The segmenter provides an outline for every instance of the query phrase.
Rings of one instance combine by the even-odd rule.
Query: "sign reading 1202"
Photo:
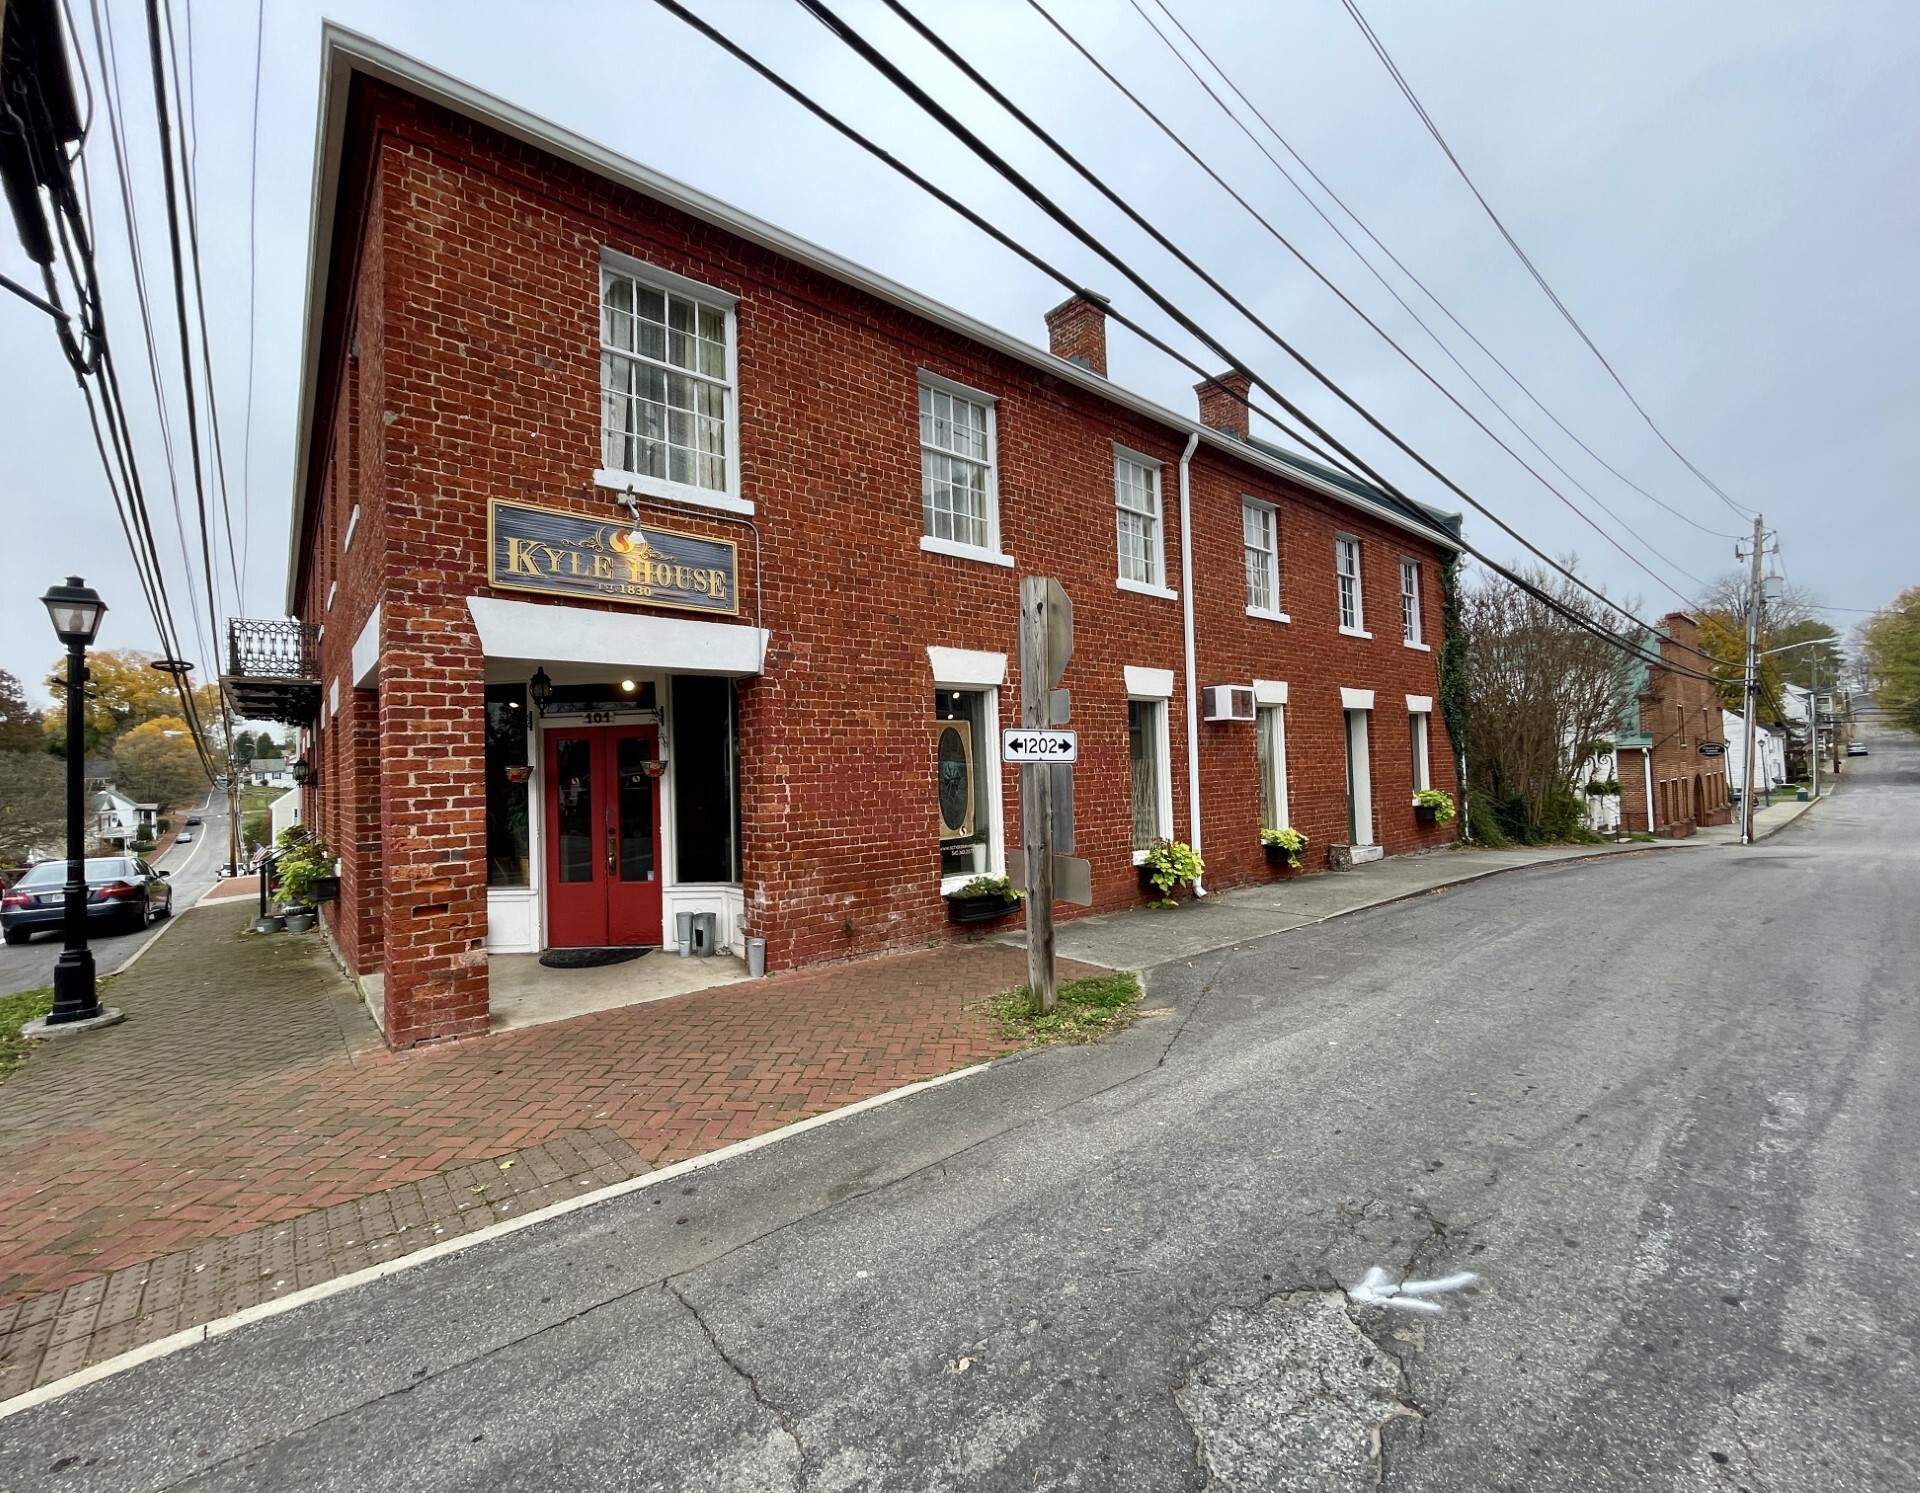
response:
[[[1003,730],[1003,758],[1007,764],[1064,763],[1077,762],[1077,733],[1071,730],[1008,728]]]

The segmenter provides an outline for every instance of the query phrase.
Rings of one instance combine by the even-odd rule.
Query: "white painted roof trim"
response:
[[[1374,503],[1120,387],[1095,374],[805,240],[350,29],[328,22],[322,29],[322,66],[297,419],[286,609],[293,611],[319,349],[319,320],[323,314],[333,223],[333,200],[343,146],[348,84],[356,71],[430,99],[455,112],[685,212],[780,255],[859,288],[891,304],[1165,426],[1182,438],[1197,433],[1209,447],[1445,548],[1458,548],[1442,535],[1381,504]]]

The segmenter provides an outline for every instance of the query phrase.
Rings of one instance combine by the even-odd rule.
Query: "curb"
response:
[[[653,1187],[798,1135],[984,1072],[991,1060],[896,1088],[727,1146],[582,1195],[575,1196],[404,1255],[164,1337],[0,1402],[0,1421],[58,1399],[70,1393],[143,1364],[331,1296],[576,1211]]]

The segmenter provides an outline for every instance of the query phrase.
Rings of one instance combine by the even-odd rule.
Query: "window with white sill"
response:
[[[1277,512],[1272,506],[1244,498],[1242,505],[1244,553],[1247,609],[1258,612],[1276,614],[1282,611],[1278,562]]]
[[[956,391],[923,381],[919,388],[923,489],[924,535],[930,539],[986,551],[998,550],[992,404],[970,398]]]
[[[730,309],[648,283],[643,277],[602,265],[601,365],[603,402],[602,467],[717,494],[729,492],[729,423],[733,417],[732,340],[734,319]]]
[[[1361,589],[1360,544],[1359,539],[1343,535],[1336,538],[1336,563],[1339,610],[1339,626],[1344,630],[1357,632],[1363,630],[1364,622]]]
[[[1430,716],[1426,711],[1410,712],[1410,729],[1413,790],[1416,794],[1432,787],[1430,752]]]
[[[1160,472],[1158,467],[1116,452],[1115,461],[1115,487],[1118,576],[1121,581],[1154,587],[1163,587],[1163,549],[1160,494]]]
[[[1128,703],[1129,756],[1132,812],[1132,847],[1136,855],[1146,852],[1154,841],[1170,836],[1170,786],[1167,741],[1166,700],[1131,699]]]
[[[1403,639],[1407,644],[1419,645],[1423,643],[1420,610],[1420,567],[1416,560],[1404,556],[1400,561],[1400,586],[1403,621]]]
[[[1256,717],[1256,737],[1260,790],[1261,828],[1287,828],[1290,822],[1287,789],[1285,706],[1275,704],[1258,706]]]

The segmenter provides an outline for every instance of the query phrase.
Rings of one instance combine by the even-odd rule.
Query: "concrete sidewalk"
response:
[[[1146,908],[1077,919],[1059,926],[1057,945],[1060,956],[1107,968],[1142,969],[1167,960],[1181,959],[1504,872],[1564,862],[1665,849],[1669,842],[1506,849],[1456,848],[1366,863],[1348,872],[1298,875],[1215,894],[1168,911]]]
[[[1764,805],[1755,812],[1753,838],[1758,842],[1780,831],[1832,795],[1833,788],[1823,788],[1818,798],[1802,801],[1789,797],[1783,799],[1777,796],[1771,805]],[[1738,810],[1732,824],[1702,829],[1687,841],[1677,843],[1685,845],[1710,846],[1739,845],[1740,830]]]

